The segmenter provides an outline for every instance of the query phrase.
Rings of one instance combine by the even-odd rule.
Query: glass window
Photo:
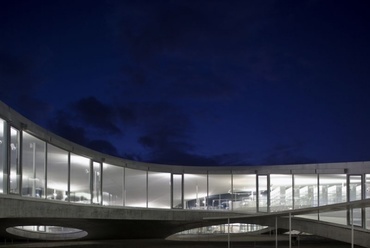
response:
[[[22,139],[23,140],[22,145],[22,195],[25,196],[37,197],[41,198],[45,197],[45,162],[46,158],[45,153],[46,146],[45,142],[44,142],[25,132],[23,132]]]
[[[148,207],[151,208],[170,208],[171,185],[170,182],[171,178],[171,174],[169,173],[152,172],[148,172]]]
[[[20,174],[19,157],[20,153],[19,136],[19,131],[11,126],[10,133],[11,137],[10,138],[10,193],[19,194],[20,178]]]
[[[0,119],[0,193],[6,193],[7,191],[7,143],[6,137],[7,137],[6,127],[6,123],[4,120]]]
[[[233,193],[234,197],[233,208],[235,210],[255,213],[257,208],[256,209],[257,204],[256,199],[256,175],[254,174],[247,175],[239,174],[234,174],[233,177]]]
[[[303,208],[314,207],[318,206],[318,178],[317,174],[305,174],[303,175],[294,175],[294,208],[297,209]]]
[[[208,176],[209,188],[208,197],[207,201],[208,209],[227,210],[231,210],[232,206],[231,205],[232,200],[231,179],[231,174],[224,175],[214,174],[209,174]]]
[[[349,200],[352,201],[361,200],[362,198],[362,176],[360,175],[350,175],[349,178]],[[353,209],[353,221],[354,225],[361,226],[362,226],[362,213],[361,208],[355,208],[357,209]],[[352,219],[351,217],[349,224],[352,224]]]
[[[87,204],[91,204],[90,179],[91,175],[90,164],[90,159],[80,156],[71,153],[70,160],[70,186],[69,201],[74,202]]]
[[[183,207],[183,178],[182,174],[173,174],[172,177],[172,208],[178,209],[182,209]]]
[[[206,209],[207,207],[207,175],[205,174],[184,174],[184,194],[185,208],[188,209]]]
[[[68,191],[68,152],[47,143],[47,198],[50,199],[65,201],[69,199],[67,197]]]
[[[294,209],[306,208],[313,207],[318,207],[318,174],[303,174],[301,175],[294,175]],[[299,215],[300,217],[318,220],[318,213],[309,213],[311,214]]]
[[[319,185],[320,191],[319,200],[319,205],[321,206],[329,204],[333,204],[338,203],[345,202],[347,201],[346,184],[346,174],[320,174],[319,177]]]
[[[102,175],[101,168],[101,163],[95,162],[93,162],[93,168],[92,181],[92,192],[93,196],[92,201],[94,204],[101,204],[102,200],[102,196],[101,186],[102,188],[101,181],[101,173]]]
[[[258,175],[258,211],[261,212],[267,212],[269,211],[268,200],[268,194],[269,196],[268,187],[268,176],[266,175]]]
[[[104,163],[103,166],[103,205],[116,206],[123,206],[123,195],[124,183],[123,185],[124,174],[123,176],[124,171],[123,167],[120,167]]]
[[[365,185],[366,183],[365,195],[366,199],[369,199],[370,197],[370,174],[366,174]],[[368,207],[365,209],[366,213],[366,228],[369,229],[370,229],[370,207]]]
[[[361,175],[350,175],[349,178],[349,187],[350,185],[349,192],[349,200],[352,201],[361,200],[362,198],[362,182]]]
[[[125,206],[140,207],[147,207],[147,172],[145,171],[126,168],[125,171]]]
[[[270,177],[270,211],[280,211],[292,209],[293,207],[292,192],[293,194],[292,187],[292,175],[271,174]]]
[[[346,186],[347,174],[319,174],[319,205],[321,206],[331,204],[339,203],[347,201],[347,193]],[[347,211],[338,211],[334,212],[323,212],[319,214],[320,220],[335,223],[346,225],[347,223]]]
[[[370,174],[366,174],[365,185],[366,183],[365,195],[366,199],[369,199],[370,197]]]

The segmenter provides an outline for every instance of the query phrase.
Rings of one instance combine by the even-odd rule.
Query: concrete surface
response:
[[[164,209],[115,208],[100,206],[65,203],[6,195],[0,197],[0,237],[4,240],[16,240],[20,238],[5,232],[6,228],[10,227],[28,225],[38,225],[61,226],[75,228],[85,231],[89,234],[75,242],[82,241],[102,241],[101,245],[110,240],[133,239],[141,240],[154,239],[163,239],[177,232],[198,227],[226,223],[225,215],[231,218],[231,222],[257,224],[274,227],[276,218],[278,218],[278,228],[289,229],[289,222],[287,217],[281,212],[264,215],[243,215],[231,212],[217,211],[176,210]],[[299,218],[292,218],[292,230],[298,230],[316,235],[349,243],[351,242],[351,227]],[[355,227],[354,231],[355,243],[363,247],[370,247],[370,231]]]
[[[224,242],[183,242],[169,241],[153,239],[154,240],[124,240],[102,241],[91,241],[47,243],[19,244],[7,244],[0,247],[9,248],[55,248],[63,248],[67,247],[78,248],[118,248],[129,247],[152,248],[226,248],[229,246]],[[300,244],[293,244],[292,247],[297,248],[349,248],[350,244],[333,241],[323,240],[314,240],[310,241],[300,242]],[[233,248],[274,248],[276,243],[272,242],[231,242],[230,247]],[[289,248],[289,243],[287,242],[278,242],[278,248]],[[355,248],[359,248],[361,247],[355,246]]]

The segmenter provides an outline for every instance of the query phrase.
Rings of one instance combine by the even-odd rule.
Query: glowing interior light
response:
[[[11,234],[22,237],[34,239],[49,240],[71,240],[81,238],[87,235],[87,232],[79,229],[67,227],[57,226],[49,226],[32,225],[28,226],[16,226],[7,228],[6,231]]]
[[[71,163],[73,164],[77,164],[82,166],[86,166],[89,167],[90,165],[90,159],[80,156],[79,156],[72,154],[71,155]]]
[[[12,144],[11,142],[10,146],[12,151],[16,150],[16,147],[13,142]]]

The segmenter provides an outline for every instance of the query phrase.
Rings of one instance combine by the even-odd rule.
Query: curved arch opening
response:
[[[193,235],[199,236],[200,235],[211,235],[226,234],[230,232],[230,234],[251,233],[259,234],[260,233],[268,232],[269,230],[268,226],[262,226],[257,224],[237,223],[231,223],[229,224],[223,224],[200,227],[179,232],[170,236],[166,239],[175,239],[177,240],[192,236]]]
[[[45,240],[69,240],[78,239],[84,237],[88,234],[87,232],[76,228],[57,226],[33,225],[27,225],[25,226],[16,226],[7,228],[6,231],[11,234],[24,238],[30,239]]]

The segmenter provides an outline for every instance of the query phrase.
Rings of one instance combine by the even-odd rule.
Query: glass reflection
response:
[[[148,207],[151,208],[170,208],[170,199],[171,187],[170,178],[171,174],[169,173],[152,172],[148,172]]]
[[[188,209],[207,209],[207,175],[205,174],[184,174],[184,194],[185,208]]]
[[[70,186],[69,201],[79,203],[89,204],[91,200],[90,184],[91,172],[90,163],[90,159],[80,156],[71,153],[70,160]]]
[[[370,174],[366,174],[365,177],[365,187],[366,185],[365,191],[365,195],[366,199],[369,199],[370,197]],[[366,218],[366,222],[365,224],[367,229],[370,229],[370,207],[367,207],[365,210]]]
[[[238,174],[234,174],[233,177],[233,193],[234,197],[233,208],[235,210],[241,210],[245,212],[252,212],[252,213],[256,212],[257,201],[256,200],[256,175],[253,174],[249,175]]]
[[[329,204],[333,204],[337,203],[346,202],[347,198],[346,185],[346,174],[320,174],[319,177],[319,184],[320,192],[319,205],[321,206]]]
[[[292,175],[271,174],[270,177],[270,211],[281,211],[288,210],[293,208],[293,202],[292,197],[293,199],[292,180]]]
[[[261,212],[267,212],[269,211],[268,200],[269,195],[268,186],[268,176],[266,175],[258,175],[258,211]]]
[[[294,208],[297,209],[310,207],[314,207],[318,206],[318,178],[317,174],[306,174],[304,175],[294,175]]]
[[[182,174],[173,174],[172,177],[172,208],[178,209],[182,209],[183,207],[183,178]]]
[[[208,174],[209,189],[207,201],[208,209],[217,210],[231,210],[232,206],[232,199],[231,180],[231,176],[230,174],[226,175]]]
[[[299,175],[294,175],[294,209],[299,209],[303,208],[316,207],[318,206],[318,174],[305,174]],[[318,213],[310,213],[312,214],[299,215],[299,217],[302,217],[311,219],[318,220]]]
[[[10,193],[18,194],[20,190],[19,191],[20,179],[20,172],[19,157],[20,153],[19,138],[19,131],[11,126],[10,131],[10,136],[11,134],[10,141]]]
[[[44,142],[25,132],[23,132],[22,138],[23,142],[22,151],[22,196],[40,197],[39,198],[45,197],[45,161],[46,157],[45,154],[46,146],[45,142]]]
[[[68,192],[68,152],[64,150],[49,144],[47,144],[47,198],[50,199],[64,201],[68,200],[67,196]]]
[[[331,204],[339,203],[347,201],[347,192],[346,188],[347,184],[346,182],[347,178],[347,174],[319,174],[319,205],[321,206]],[[328,212],[320,213],[319,216],[320,220],[335,223],[347,225],[347,211],[337,211],[335,212]]]
[[[124,169],[121,167],[116,166],[104,163],[103,166],[103,181],[102,185],[103,197],[103,205],[116,206],[123,206],[123,192],[124,186],[123,181],[124,177],[123,172],[124,174]]]
[[[102,202],[102,198],[101,193],[102,195],[101,186],[102,188],[101,181],[101,174],[102,176],[101,167],[101,163],[95,162],[93,162],[92,187],[93,185],[92,191],[93,199],[92,197],[92,202],[95,204],[101,204]]]
[[[0,119],[0,193],[6,193],[7,191],[7,167],[6,163],[7,159],[7,139],[6,141],[7,134],[6,123],[4,120]]]
[[[352,201],[361,200],[362,198],[362,176],[360,175],[350,175],[349,178],[349,200]],[[355,208],[351,214],[353,213],[353,221],[354,225],[361,226],[362,226],[362,210],[359,208]],[[352,217],[349,222],[349,224],[352,224]]]
[[[125,206],[138,207],[147,207],[147,172],[145,171],[137,170],[133,169],[125,168],[125,191],[126,195],[125,200]]]

